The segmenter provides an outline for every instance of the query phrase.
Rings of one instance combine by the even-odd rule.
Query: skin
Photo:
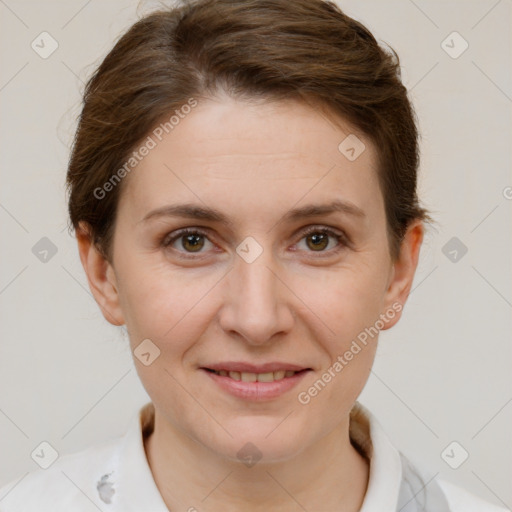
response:
[[[368,379],[376,351],[377,335],[305,406],[298,401],[298,393],[307,389],[348,349],[355,338],[395,304],[404,305],[412,286],[424,230],[421,220],[410,224],[396,262],[390,258],[383,198],[376,176],[376,150],[367,138],[344,122],[342,128],[308,105],[291,101],[259,104],[237,101],[221,95],[200,103],[126,176],[119,206],[112,261],[106,261],[91,243],[84,224],[77,234],[80,256],[92,291],[106,319],[114,325],[126,324],[132,350],[149,337],[161,353],[148,367],[133,357],[139,376],[155,407],[155,430],[145,443],[148,461],[160,493],[170,510],[235,511],[359,510],[368,485],[369,463],[350,444],[349,413]],[[312,368],[296,388],[266,402],[252,402],[231,396],[217,386],[199,367],[227,360],[259,363],[280,360]],[[189,202],[219,209],[231,220],[230,227],[215,221],[170,217],[141,221],[152,210],[170,204]],[[308,204],[324,204],[336,199],[348,201],[365,212],[361,217],[338,212],[292,221],[282,220],[288,210]],[[346,234],[351,242],[345,246],[332,236],[317,247],[303,231],[306,226],[330,227]],[[208,232],[198,238],[199,252],[182,236],[165,249],[160,242],[169,234],[187,226]],[[367,147],[355,161],[349,161],[337,148],[349,133],[356,133]],[[264,251],[253,263],[247,263],[235,250],[248,235],[254,238]],[[237,459],[237,452],[250,440],[263,456],[252,468]],[[383,328],[390,328],[400,319],[400,311]]]

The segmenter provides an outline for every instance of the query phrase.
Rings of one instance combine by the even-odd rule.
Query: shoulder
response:
[[[439,479],[437,481],[443,492],[450,506],[450,510],[454,512],[510,512],[510,510],[502,507],[491,504],[460,487],[445,480]]]
[[[78,512],[95,509],[94,505],[102,511],[109,501],[108,490],[108,478],[117,468],[117,457],[122,438],[119,437],[94,445],[83,450],[61,456],[50,466],[46,469],[41,468],[22,475],[0,488],[0,512]]]

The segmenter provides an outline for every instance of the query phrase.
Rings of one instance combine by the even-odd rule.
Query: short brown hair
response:
[[[378,155],[378,177],[384,199],[390,251],[393,260],[398,256],[401,242],[410,222],[416,219],[429,220],[428,212],[419,205],[416,191],[419,162],[418,135],[415,113],[400,78],[399,57],[393,49],[385,51],[366,27],[343,13],[335,3],[322,0],[197,0],[181,6],[155,12],[136,22],[119,40],[86,84],[81,112],[68,167],[69,215],[75,231],[82,220],[88,226],[93,244],[112,262],[112,238],[122,183],[99,200],[96,193],[127,160],[133,150],[162,119],[194,98],[198,100],[209,98],[222,89],[235,98],[271,100],[297,99],[322,108],[327,114],[349,122],[374,142]]]

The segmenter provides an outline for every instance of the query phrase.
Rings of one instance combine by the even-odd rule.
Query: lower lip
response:
[[[222,376],[205,369],[200,369],[205,373],[222,389],[235,396],[243,399],[255,401],[263,401],[276,398],[295,387],[310,370],[307,370],[296,373],[292,376],[271,382],[248,382],[238,381],[226,376]]]

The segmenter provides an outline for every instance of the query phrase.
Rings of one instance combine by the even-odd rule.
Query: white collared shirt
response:
[[[154,408],[150,401],[133,418],[128,431],[122,436],[90,447],[79,452],[60,456],[48,469],[38,469],[12,481],[0,489],[0,512],[113,512],[169,512],[154,481],[145,453],[143,437],[153,430]],[[350,437],[353,443],[370,461],[370,472],[368,486],[361,512],[511,512],[506,509],[487,503],[461,488],[442,480],[426,480],[391,443],[376,419],[362,404],[356,402],[350,414]]]

